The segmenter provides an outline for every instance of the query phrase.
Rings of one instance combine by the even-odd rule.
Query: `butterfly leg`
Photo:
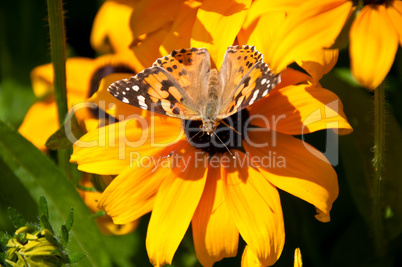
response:
[[[238,134],[241,135],[241,133],[240,133],[235,129],[231,126],[227,124],[227,123],[222,120],[220,122],[226,126],[231,129]]]

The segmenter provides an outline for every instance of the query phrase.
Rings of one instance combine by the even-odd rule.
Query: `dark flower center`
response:
[[[94,72],[91,78],[90,87],[89,97],[91,97],[94,93],[98,91],[98,88],[101,80],[108,75],[114,73],[133,73],[133,77],[135,75],[135,71],[131,68],[123,65],[117,66],[108,65],[106,66],[101,67]]]
[[[196,121],[184,120],[183,122],[185,130],[185,133],[190,144],[197,148],[209,153],[210,158],[217,153],[223,153],[228,152],[228,150],[236,149],[244,152],[245,151],[242,144],[246,134],[247,128],[250,127],[249,122],[249,112],[245,109],[244,109],[221,121],[220,122],[213,134],[209,135],[201,130],[202,121]]]
[[[362,2],[363,5],[369,5],[371,4],[380,5],[386,4],[393,1],[387,0],[368,0],[358,1],[360,0],[355,0],[353,1],[355,5],[359,5],[360,2]]]

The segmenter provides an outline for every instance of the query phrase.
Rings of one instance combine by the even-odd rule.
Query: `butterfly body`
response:
[[[217,118],[219,114],[217,108],[219,105],[219,98],[218,94],[222,91],[222,87],[221,78],[217,70],[216,69],[212,69],[209,74],[208,78],[207,91],[208,92],[207,96],[208,96],[206,101],[205,110],[199,112],[202,114],[201,119],[203,123],[201,129],[209,135],[211,135],[219,124]]]
[[[211,68],[209,52],[204,48],[194,48],[175,50],[169,55],[159,59],[149,68],[128,79],[117,81],[109,86],[108,91],[116,98],[131,105],[154,112],[186,120],[201,120],[203,124],[201,128],[205,133],[211,135],[222,120],[237,112],[265,96],[280,82],[280,75],[274,75],[263,61],[262,56],[253,46],[230,46],[226,53],[220,71]]]

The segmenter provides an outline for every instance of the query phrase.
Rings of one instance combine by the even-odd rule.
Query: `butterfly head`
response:
[[[219,122],[217,122],[214,120],[203,120],[203,125],[202,123],[201,129],[202,131],[208,133],[206,134],[211,135],[216,129],[219,124]]]

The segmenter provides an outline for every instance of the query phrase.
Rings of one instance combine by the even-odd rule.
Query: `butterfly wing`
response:
[[[157,60],[156,61],[153,66],[158,66],[169,72],[177,81],[187,94],[190,99],[184,99],[184,101],[190,102],[194,109],[201,112],[203,107],[208,98],[207,94],[208,90],[207,85],[208,78],[211,66],[210,61],[210,56],[208,52],[205,48],[190,48],[177,50],[164,57]]]
[[[133,77],[113,83],[108,90],[113,96],[121,101],[143,109],[173,117],[189,120],[199,120],[202,106],[207,96],[206,88],[205,86],[210,68],[210,56],[208,52],[205,48],[191,48],[187,49],[176,50],[167,56],[157,59],[151,67]]]
[[[107,90],[116,98],[123,102],[149,111],[178,118],[196,120],[200,118],[198,112],[192,109],[191,104],[186,104],[184,99],[188,100],[189,98],[184,90],[172,76],[165,69],[155,66],[145,69],[145,70],[130,78],[117,81],[110,85]]]
[[[232,46],[227,49],[221,69],[221,75],[224,82],[223,94],[224,99],[220,108],[220,114],[218,118],[225,118],[252,104],[268,94],[276,85],[280,83],[280,74],[276,75],[271,71],[267,64],[263,62],[263,57],[261,53],[256,50],[254,46]]]

